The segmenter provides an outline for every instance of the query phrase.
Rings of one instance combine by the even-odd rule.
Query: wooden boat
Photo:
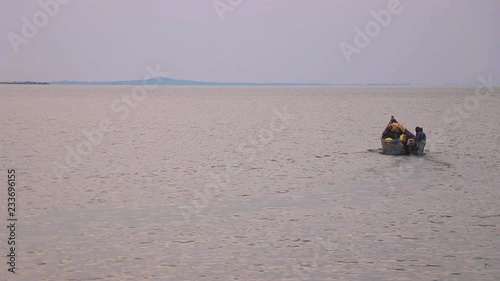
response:
[[[386,140],[382,138],[381,137],[382,151],[384,154],[395,155],[402,155],[406,154],[406,152],[403,144],[399,139],[387,140]]]
[[[417,145],[415,141],[415,135],[405,128],[395,120],[394,116],[391,116],[391,119],[388,125],[382,134],[381,141],[382,147],[382,151],[384,154],[395,155],[420,155],[423,151],[423,146],[421,147],[422,151],[418,151]],[[391,124],[396,124],[396,127],[395,127]],[[395,132],[394,129],[398,129]],[[391,137],[394,136],[394,139]]]

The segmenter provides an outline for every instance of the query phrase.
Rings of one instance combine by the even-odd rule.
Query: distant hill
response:
[[[158,77],[145,80],[138,80],[116,81],[96,81],[92,82],[80,81],[67,81],[69,80],[50,82],[50,84],[57,85],[183,85],[216,86],[282,86],[295,86],[302,85],[306,86],[311,85],[328,85],[330,84],[316,83],[242,83],[212,82],[199,81],[174,79],[163,77]]]

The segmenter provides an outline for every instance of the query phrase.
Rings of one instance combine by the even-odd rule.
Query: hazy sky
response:
[[[476,83],[478,75],[493,74],[493,81],[500,82],[500,0],[364,0],[129,0],[56,0],[68,4],[60,4],[55,0],[23,1],[3,1],[0,13],[0,80],[116,80],[141,79],[146,73],[145,67],[157,65],[172,78],[209,81],[282,82],[373,83],[404,82],[428,84],[441,83]],[[368,24],[372,35],[369,42],[355,42],[355,27],[363,31]],[[371,11],[378,12],[382,10],[392,18],[382,17],[381,24],[375,24]],[[349,64],[340,46],[342,42],[352,47]],[[38,2],[52,3],[47,10],[52,14],[45,17],[47,13]],[[213,3],[217,2],[221,10],[217,12]],[[32,24],[37,28],[36,33],[28,26]]]

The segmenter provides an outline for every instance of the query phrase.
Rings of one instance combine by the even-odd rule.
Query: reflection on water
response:
[[[110,108],[114,100],[132,89],[125,87],[43,87],[1,86],[0,103],[10,105],[0,112],[2,131],[12,133],[0,135],[1,167],[15,167],[18,171],[20,188],[19,265],[17,276],[5,280],[443,280],[499,280],[500,266],[499,152],[488,139],[476,138],[478,126],[488,131],[489,139],[498,139],[500,128],[495,120],[500,102],[499,95],[494,95],[466,120],[460,130],[451,129],[445,141],[433,145],[433,129],[442,126],[443,112],[473,92],[473,88],[245,88],[166,87],[155,90],[124,119]],[[423,157],[381,155],[379,135],[391,114],[408,127],[422,126],[427,133],[429,149]],[[96,129],[103,118],[110,119],[112,128],[88,154],[82,156],[81,163],[65,171],[61,182],[53,171],[55,163],[65,164],[68,149],[75,149],[86,137],[84,132]],[[294,117],[273,127],[275,111],[284,109]],[[6,242],[1,241],[0,250],[6,252]],[[418,107],[402,108],[410,102]]]

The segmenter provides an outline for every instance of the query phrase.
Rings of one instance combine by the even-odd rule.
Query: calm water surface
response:
[[[8,274],[6,264],[2,262],[0,280],[437,280],[441,281],[500,280],[500,175],[499,126],[500,88],[479,99],[474,99],[474,88],[374,87],[317,88],[267,87],[160,87],[140,96],[130,87],[0,86],[0,168],[16,168],[18,179],[17,275]],[[388,156],[380,154],[380,135],[392,114],[408,128],[423,127],[428,139],[426,155],[422,157]],[[2,256],[7,255],[6,228],[1,227],[0,248]],[[6,202],[3,198],[0,209],[2,219],[6,224]],[[4,184],[0,196],[5,199],[7,188]]]

